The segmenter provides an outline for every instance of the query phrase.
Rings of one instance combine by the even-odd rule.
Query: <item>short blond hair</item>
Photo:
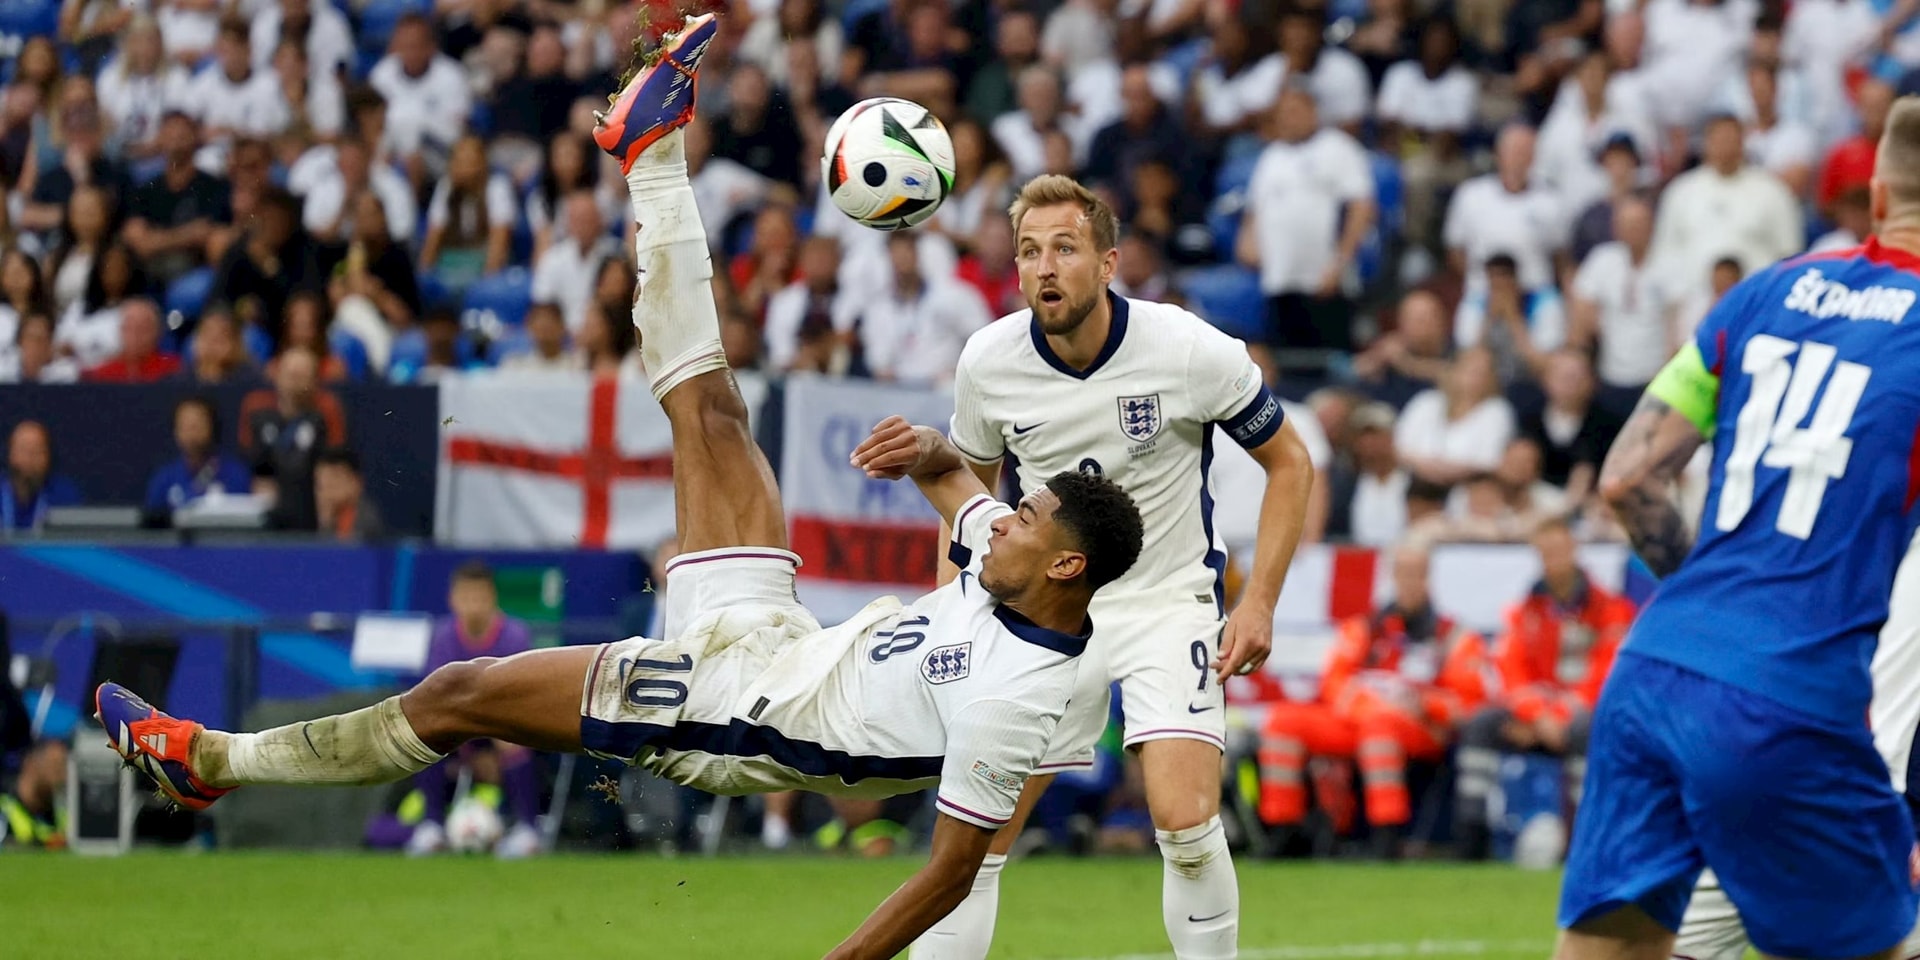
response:
[[[1009,209],[1011,224],[1017,236],[1025,215],[1032,209],[1063,204],[1078,205],[1089,222],[1096,249],[1101,253],[1114,249],[1118,241],[1118,220],[1112,208],[1098,195],[1070,177],[1056,174],[1037,176],[1024,185]]]
[[[1908,95],[1895,100],[1888,112],[1875,166],[1875,176],[1888,184],[1891,202],[1896,205],[1920,204],[1920,179],[1915,176],[1915,164],[1920,164],[1920,96]]]

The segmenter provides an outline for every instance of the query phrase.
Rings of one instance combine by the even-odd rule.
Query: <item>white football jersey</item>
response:
[[[1869,717],[1878,750],[1888,763],[1894,788],[1905,794],[1920,788],[1920,784],[1909,783],[1908,772],[1916,739],[1920,737],[1920,534],[1916,534],[1898,571],[1891,595],[1888,618],[1883,626],[1871,667],[1873,694]]]
[[[969,459],[988,464],[1012,454],[1022,490],[1034,490],[1056,473],[1073,470],[1106,475],[1134,498],[1145,524],[1142,554],[1130,572],[1101,591],[1106,595],[1172,587],[1191,594],[1212,593],[1218,603],[1224,586],[1225,548],[1213,519],[1213,499],[1206,479],[1212,463],[1215,423],[1244,448],[1260,446],[1280,428],[1285,416],[1241,342],[1180,307],[1108,295],[1113,319],[1105,347],[1088,370],[1076,371],[1053,353],[1029,309],[1006,316],[973,335],[963,352],[956,376],[951,440]]]
[[[903,607],[888,597],[841,626],[811,633],[786,646],[763,670],[733,689],[727,725],[679,722],[645,764],[676,781],[728,792],[804,789],[846,796],[877,798],[939,786],[937,807],[952,817],[992,830],[1009,822],[1024,782],[1040,762],[1071,695],[1091,624],[1074,636],[1039,626],[996,601],[977,581],[994,520],[1013,511],[984,494],[962,506],[949,553],[964,572],[952,582]]]

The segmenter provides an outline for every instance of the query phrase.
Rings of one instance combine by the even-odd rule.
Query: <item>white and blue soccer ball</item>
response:
[[[491,851],[504,833],[503,819],[495,806],[477,797],[469,796],[456,803],[448,814],[445,825],[448,848],[461,853],[483,853]]]
[[[955,174],[954,150],[950,134],[938,118],[917,102],[883,96],[856,103],[838,118],[826,134],[822,162],[822,180],[834,204],[851,218],[873,229],[892,231],[915,226],[929,219],[952,191]]]

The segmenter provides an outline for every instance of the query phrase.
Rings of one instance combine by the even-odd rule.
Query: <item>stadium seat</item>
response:
[[[243,328],[243,339],[250,355],[262,366],[269,362],[273,356],[274,348],[272,337],[257,325],[249,324]]]
[[[1370,156],[1376,195],[1376,222],[1361,245],[1356,255],[1357,266],[1362,283],[1368,285],[1379,279],[1387,266],[1391,238],[1400,234],[1404,225],[1404,183],[1397,163],[1388,155],[1374,151]]]
[[[426,357],[427,349],[424,332],[416,326],[397,334],[393,342],[389,359],[389,370],[394,370],[422,365]]]
[[[1257,276],[1252,270],[1230,264],[1196,269],[1180,277],[1180,287],[1187,295],[1196,311],[1220,329],[1243,339],[1258,340],[1265,336],[1265,300],[1259,288]]]
[[[167,313],[178,312],[187,319],[197,319],[209,298],[214,280],[214,271],[210,268],[199,268],[184,274],[170,284],[165,294],[163,308]]]
[[[430,309],[447,303],[451,294],[445,284],[435,275],[429,272],[421,272],[417,278],[421,304],[424,309]]]
[[[329,346],[332,352],[341,358],[346,367],[350,378],[356,380],[367,379],[371,368],[371,363],[364,344],[351,334],[341,330],[333,330],[329,336]]]
[[[531,274],[526,268],[512,267],[498,273],[478,278],[465,292],[463,307],[464,313],[481,315],[463,320],[463,326],[469,329],[490,329],[495,325],[517,328],[521,325],[531,304]]]
[[[1257,151],[1243,152],[1231,155],[1224,160],[1216,176],[1214,195],[1219,198],[1248,189],[1261,152]]]

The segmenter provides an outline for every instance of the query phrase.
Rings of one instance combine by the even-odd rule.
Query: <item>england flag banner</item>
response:
[[[855,613],[873,599],[891,593],[907,601],[933,588],[939,556],[939,517],[909,480],[894,482],[870,479],[848,463],[853,448],[886,416],[897,414],[914,423],[945,429],[953,412],[950,393],[797,376],[786,382],[781,478],[792,548],[804,561],[799,573],[799,596],[823,623],[837,623]]]
[[[442,380],[438,388],[442,423],[435,530],[438,542],[467,546],[651,550],[674,534],[671,434],[667,418],[644,380],[599,378],[573,373],[477,372]],[[737,377],[749,410],[757,411],[766,396],[765,381],[743,373]]]

